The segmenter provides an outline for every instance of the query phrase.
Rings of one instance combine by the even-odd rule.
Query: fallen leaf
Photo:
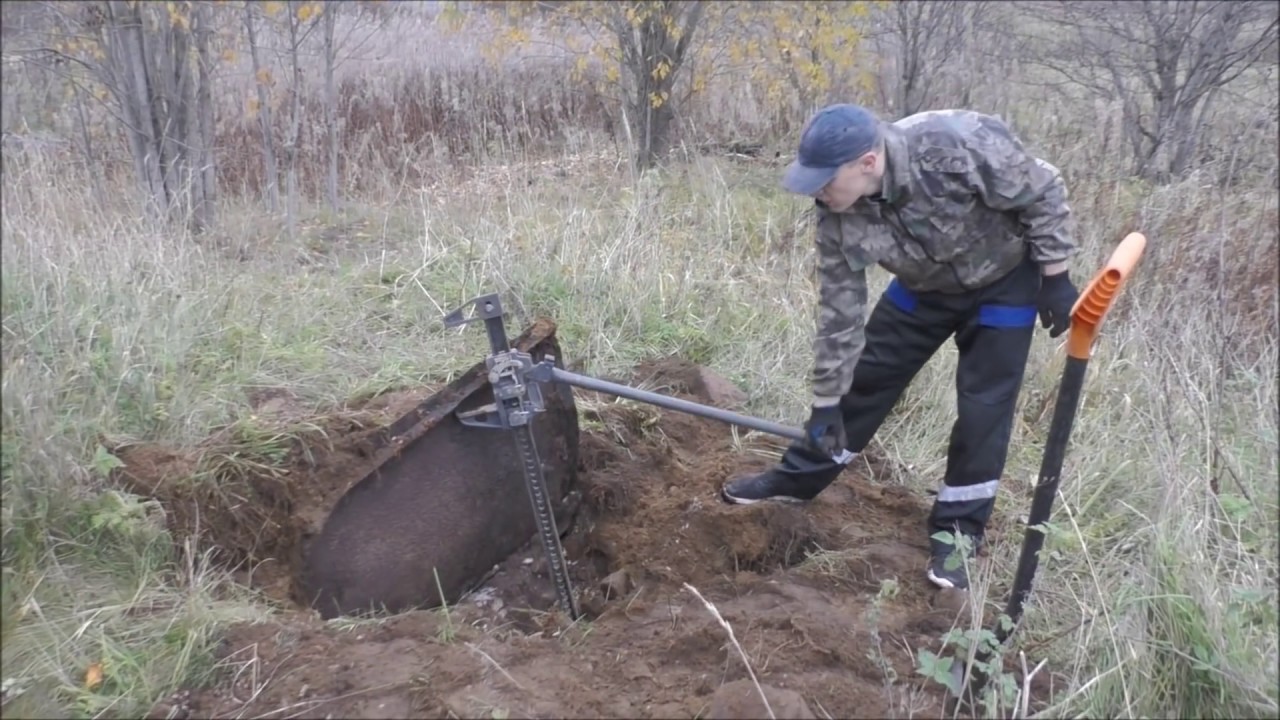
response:
[[[93,690],[102,684],[104,674],[102,664],[95,662],[88,666],[85,675],[85,685],[88,690]]]

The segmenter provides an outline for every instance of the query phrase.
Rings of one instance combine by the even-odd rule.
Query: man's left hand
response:
[[[831,405],[819,406],[815,405],[811,410],[811,415],[805,426],[809,448],[831,458],[846,449],[847,440],[842,412],[840,405]]]
[[[1043,276],[1037,302],[1039,316],[1044,328],[1050,328],[1050,337],[1056,338],[1068,329],[1072,309],[1079,296],[1078,291],[1072,283],[1067,270],[1050,275]]]

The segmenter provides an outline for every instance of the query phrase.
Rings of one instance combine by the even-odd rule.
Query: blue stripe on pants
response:
[[[909,313],[915,311],[918,301],[916,296],[898,282],[897,278],[893,278],[887,288],[884,294],[900,309]]]
[[[1012,328],[1033,327],[1037,314],[1037,308],[1033,306],[984,305],[979,307],[978,323],[983,326],[997,328]]]

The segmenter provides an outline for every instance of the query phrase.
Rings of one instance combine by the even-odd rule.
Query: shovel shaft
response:
[[[1081,396],[1088,360],[1068,355],[1066,361],[1037,483],[1034,492],[1022,549],[1005,613],[1010,621],[1007,625],[999,622],[994,631],[999,645],[1003,645],[1016,627],[1021,617],[1026,600],[1030,594],[1039,563],[1039,555],[1044,543],[1044,534],[1037,527],[1049,519],[1059,484],[1068,441]],[[977,649],[968,683],[970,688],[980,692],[990,679],[980,666],[990,661],[991,651],[984,646]],[[957,663],[953,672],[957,683],[964,684],[965,663]]]
[[[1014,626],[1020,620],[1025,601],[1031,590],[1045,536],[1037,527],[1049,519],[1058,488],[1069,438],[1080,401],[1088,360],[1067,356],[1037,482],[1027,522],[1027,530],[1006,612]],[[1002,625],[997,628],[997,637],[1002,644],[1010,632]]]
[[[1118,245],[1105,264],[1086,286],[1072,310],[1071,330],[1067,340],[1067,356],[1028,520],[1024,542],[1006,612],[1015,626],[1020,618],[1039,564],[1039,553],[1044,543],[1044,533],[1037,528],[1049,519],[1059,484],[1068,442],[1080,400],[1089,359],[1101,325],[1113,302],[1134,270],[1146,244],[1146,237],[1139,233],[1130,233]],[[1010,633],[1002,626],[996,630],[1002,644]]]
[[[1070,333],[1067,338],[1065,365],[1029,515],[1023,545],[1006,611],[1010,623],[999,623],[995,630],[999,645],[1003,645],[1018,624],[1031,591],[1045,537],[1042,525],[1049,520],[1060,481],[1069,438],[1080,401],[1088,363],[1102,324],[1114,301],[1135,269],[1145,247],[1146,237],[1135,231],[1127,235],[1113,252],[1106,263],[1085,287],[1072,310]],[[975,653],[975,662],[967,685],[964,680],[965,663],[956,663],[953,678],[961,689],[959,694],[963,698],[970,690],[980,694],[988,679],[978,664],[989,661],[990,651],[984,647]]]
[[[805,437],[802,429],[773,422],[669,396],[574,373],[553,367],[551,374],[555,381],[589,390],[602,392],[662,407],[757,430],[794,441],[804,441]]]

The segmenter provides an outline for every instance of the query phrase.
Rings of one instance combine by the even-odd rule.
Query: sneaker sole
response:
[[[959,587],[949,579],[936,575],[931,568],[927,573],[928,579],[940,589],[956,589]],[[966,589],[967,587],[961,589]]]
[[[781,495],[762,498],[749,498],[734,496],[723,490],[719,493],[724,501],[733,504],[746,505],[755,504],[761,502],[778,502],[788,504],[799,505],[807,503],[806,499],[790,496]]]

